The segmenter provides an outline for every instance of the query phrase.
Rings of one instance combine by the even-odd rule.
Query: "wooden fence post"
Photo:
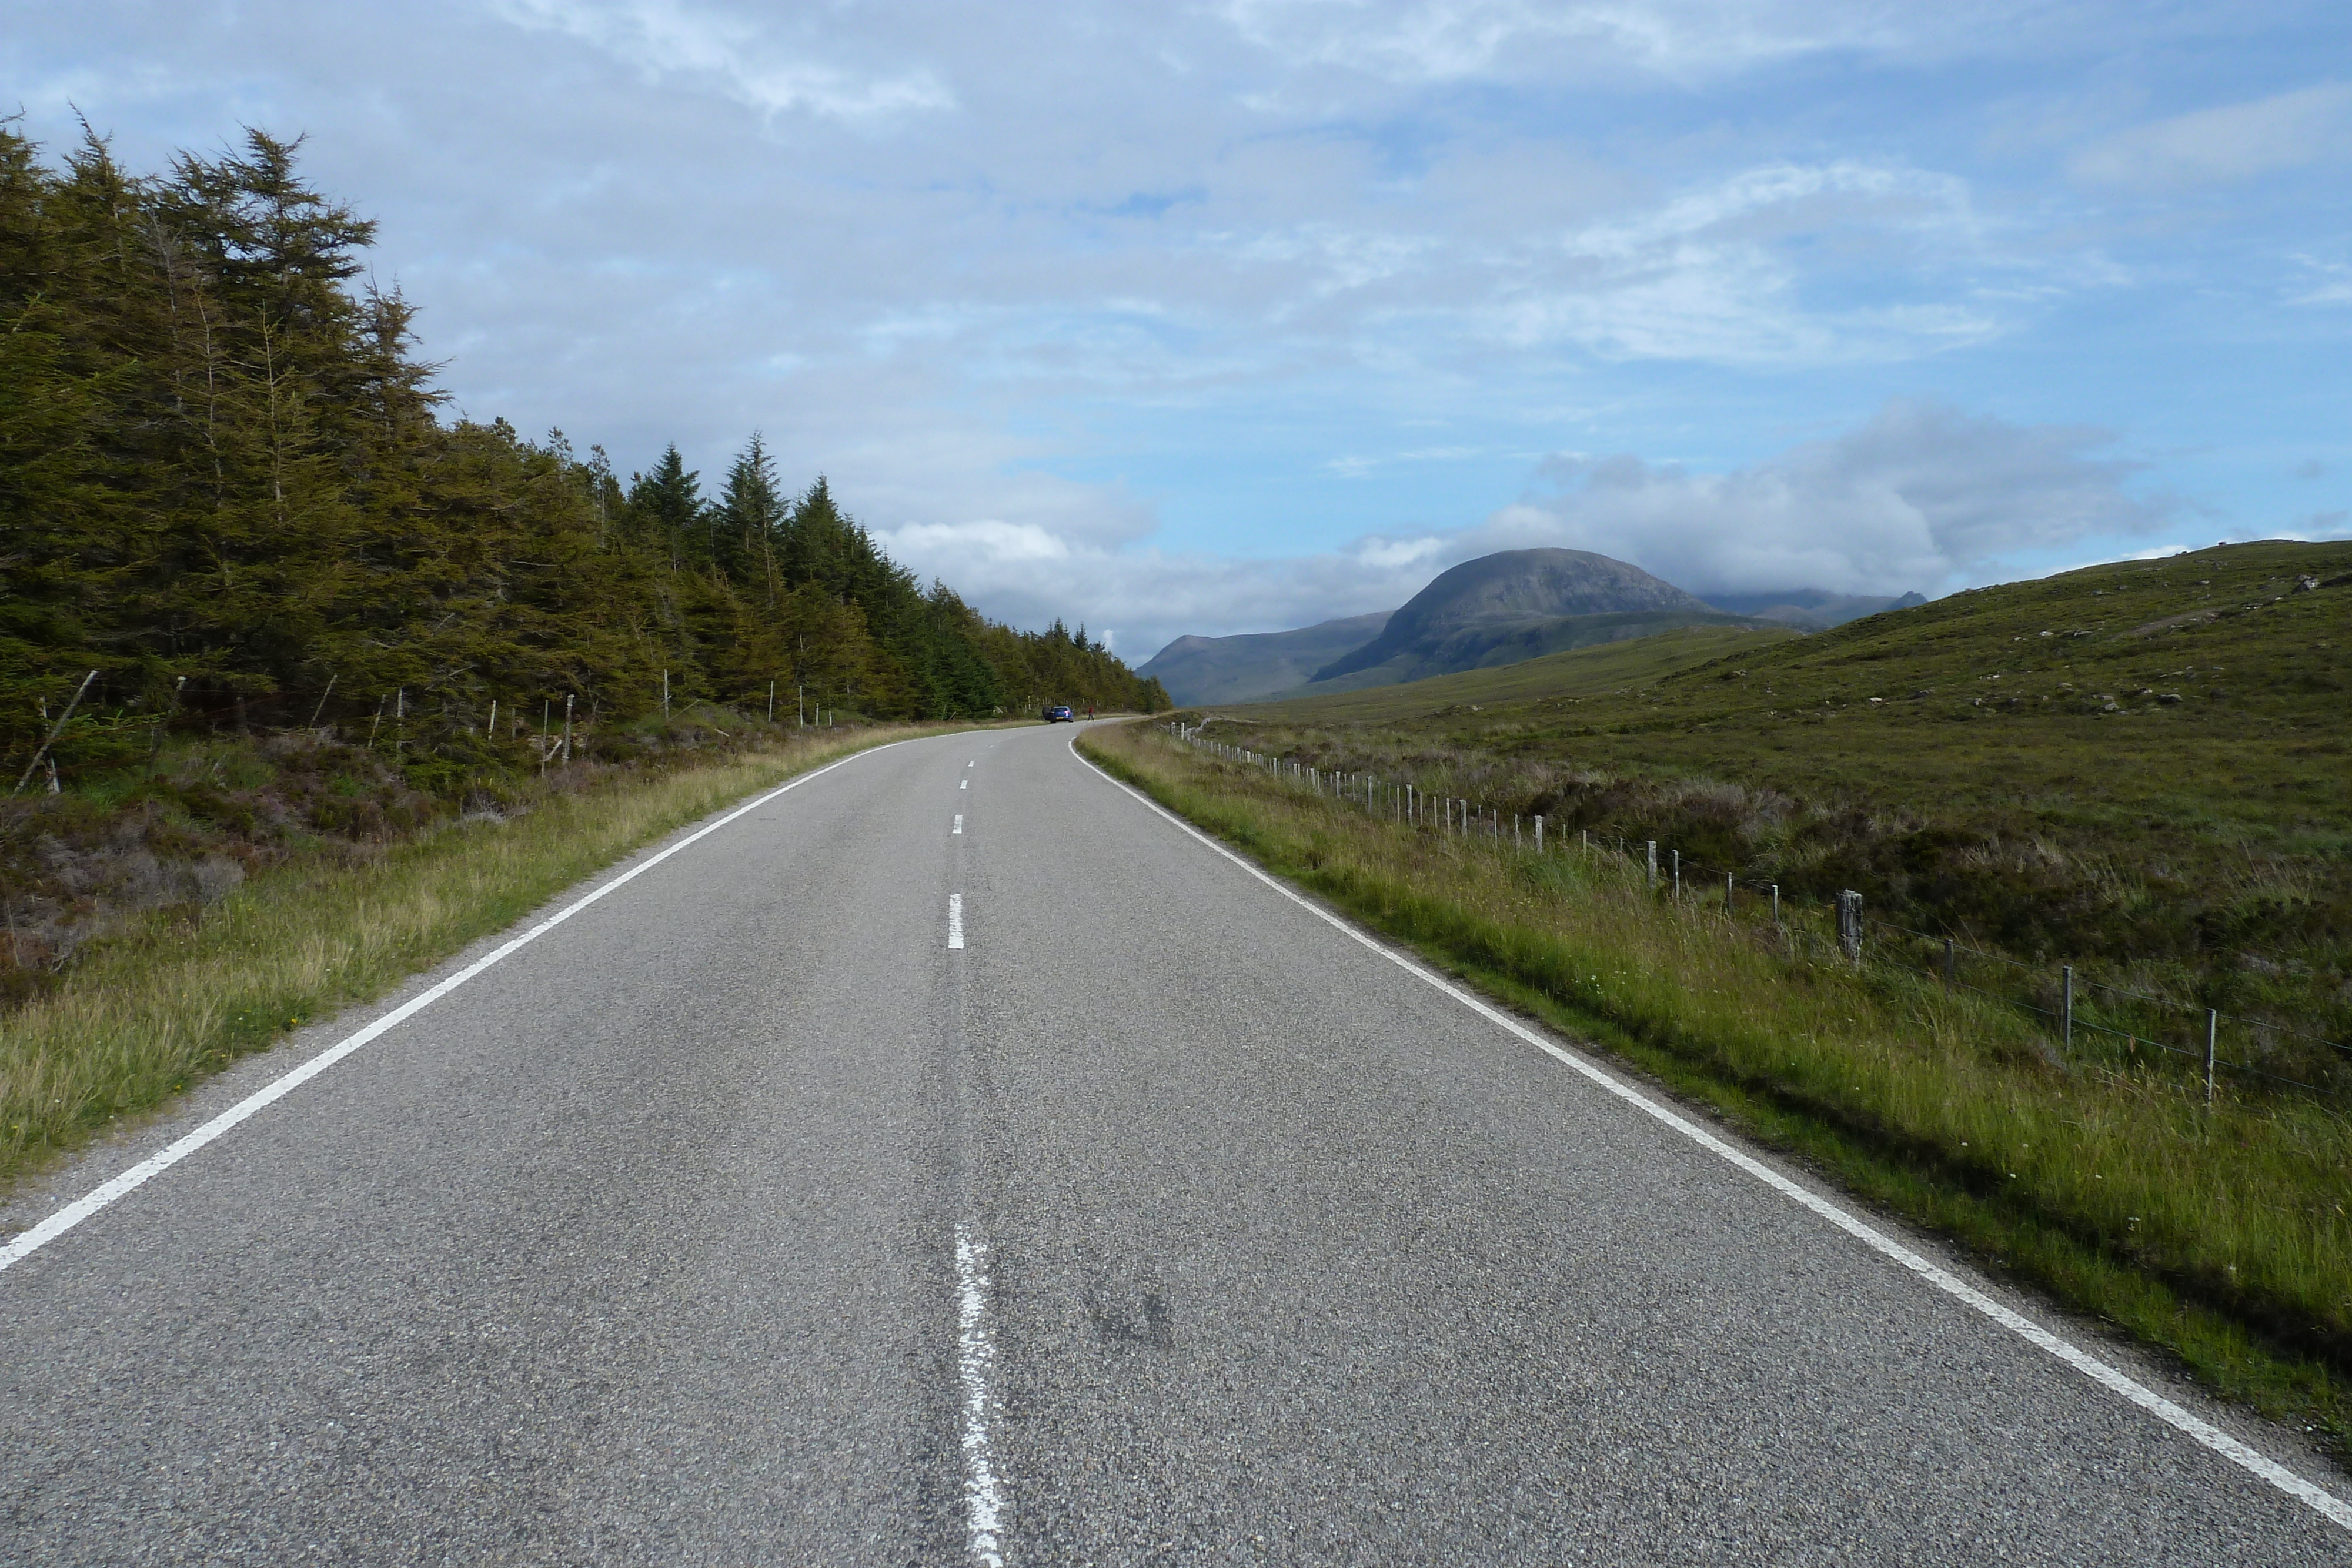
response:
[[[31,779],[42,760],[70,718],[98,673],[95,668],[88,673],[75,694],[39,747],[12,791],[12,795],[20,792]]]
[[[2218,1009],[2209,1009],[2206,1051],[2204,1088],[2206,1106],[2210,1109],[2215,1103],[2218,1024]]]

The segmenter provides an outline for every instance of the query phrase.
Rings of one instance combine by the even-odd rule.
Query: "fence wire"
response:
[[[2330,1068],[2352,1068],[2352,1045],[2280,1023],[2247,1019],[2080,977],[2074,966],[2031,962],[1866,915],[1835,946],[1849,962],[1898,970],[2059,1026],[2052,1036],[2074,1060],[2076,1034],[2122,1040],[2124,1056],[2136,1057],[2140,1047],[2204,1066],[2209,1096],[2218,1071],[2336,1101],[2347,1098],[2347,1085],[2287,1076],[2218,1053],[2218,1035],[2224,1025],[2258,1042],[2266,1035],[2305,1042],[2342,1058]],[[1182,744],[1336,800],[1344,800],[1401,826],[1485,841],[1522,853],[1533,853],[1540,836],[1527,831],[1523,817],[1468,799],[1427,792],[1412,780],[1384,779],[1370,773],[1327,769],[1201,736],[1194,727],[1170,722],[1164,729]],[[1673,845],[1617,836],[1600,839],[1578,830],[1576,845],[1613,855],[1685,904],[1719,891],[1727,921],[1736,920],[1738,891],[1770,902],[1778,931],[1792,942],[1822,938],[1790,925],[1789,917],[1827,917],[1838,908],[1783,894],[1778,884],[1738,878],[1736,871],[1682,857]],[[2209,1043],[2191,1048],[2173,1043],[2155,1031],[2116,1027],[2086,1015],[2093,991],[2136,1004],[2204,1030]],[[1966,982],[1956,972],[1962,958],[2028,977],[2063,994],[2059,1007]],[[1926,944],[1946,961],[1942,968],[1903,962],[1897,938]],[[1565,852],[1570,841],[1560,831],[1541,847],[1546,854]],[[1843,894],[1858,910],[1860,894]]]

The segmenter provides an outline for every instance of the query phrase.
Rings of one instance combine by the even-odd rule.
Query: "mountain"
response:
[[[1627,563],[1592,553],[1557,548],[1503,551],[1457,565],[1442,573],[1387,620],[1378,635],[1316,669],[1311,683],[1316,690],[1340,690],[1482,667],[1685,624],[1742,623],[1696,597]]]
[[[1720,609],[1632,565],[1601,555],[1557,548],[1497,552],[1443,571],[1402,609],[1333,621],[1297,631],[1214,638],[1192,635],[1177,638],[1137,670],[1139,677],[1159,679],[1175,703],[1191,706],[1342,692],[1522,662],[1541,656],[1694,626],[1757,627],[1788,624]]]
[[[1420,681],[1438,675],[1509,665],[1540,657],[1696,627],[1790,630],[1782,624],[1700,609],[1482,620],[1452,630],[1426,644],[1405,649],[1381,662],[1326,679],[1318,679],[1276,695],[1286,700]]]
[[[1392,612],[1385,611],[1330,621],[1295,631],[1217,637],[1188,635],[1175,639],[1138,669],[1139,679],[1158,678],[1173,701],[1184,705],[1249,702],[1304,685],[1317,668],[1356,649],[1380,633]]]
[[[1717,610],[1811,630],[1823,630],[1885,611],[1905,609],[1927,603],[1927,598],[1915,591],[1896,597],[1839,595],[1822,590],[1802,590],[1711,595],[1707,601]]]

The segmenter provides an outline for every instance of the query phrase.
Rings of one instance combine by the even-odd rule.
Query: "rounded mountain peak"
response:
[[[1368,668],[1417,645],[1433,642],[1472,622],[1661,611],[1710,612],[1710,607],[1695,596],[1628,563],[1591,552],[1556,548],[1539,548],[1496,552],[1447,569],[1391,616],[1380,635],[1316,674],[1321,681]]]

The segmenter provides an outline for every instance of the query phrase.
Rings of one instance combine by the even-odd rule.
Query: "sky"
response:
[[[796,488],[819,476],[897,559],[1015,624],[1081,623],[1136,661],[1178,634],[1270,631],[1399,604],[1446,565],[1498,549],[1558,544],[1625,559],[1697,592],[1929,593],[2229,539],[2352,536],[2352,10],[2335,4],[1979,4],[1266,0],[1044,5],[726,0],[0,1],[0,109],[60,152],[87,120],[134,169],[231,146],[246,126],[301,137],[307,176],[380,225],[373,270],[412,299],[453,411],[604,445],[625,474],[676,443],[709,484],[758,430]]]

